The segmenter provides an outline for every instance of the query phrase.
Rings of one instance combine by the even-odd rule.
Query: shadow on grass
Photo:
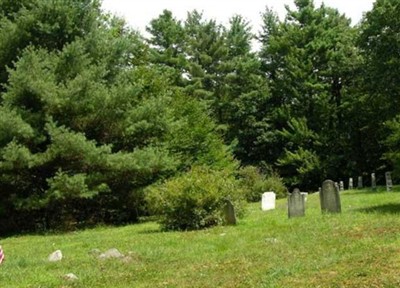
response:
[[[367,213],[371,213],[390,214],[400,214],[400,204],[386,204],[384,205],[374,206],[366,208],[358,209],[357,210],[358,212]]]

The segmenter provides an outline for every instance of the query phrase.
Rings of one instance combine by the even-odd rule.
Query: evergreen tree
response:
[[[338,11],[324,6],[316,8],[312,0],[295,1],[296,9],[292,10],[288,7],[285,21],[277,25],[273,22],[276,17],[268,8],[264,16],[264,28],[260,38],[263,44],[261,56],[263,60],[266,76],[270,79],[272,96],[271,103],[274,107],[273,120],[273,130],[282,131],[278,133],[276,145],[286,148],[278,160],[279,166],[290,166],[300,174],[299,180],[291,184],[301,185],[303,183],[317,183],[324,177],[328,175],[335,178],[341,176],[342,167],[345,167],[346,154],[343,148],[346,144],[347,128],[343,119],[349,99],[346,93],[354,68],[357,64],[357,52],[354,48],[354,31],[350,26],[350,20],[341,15]],[[305,146],[301,143],[293,143],[292,139],[303,139],[299,138],[288,137],[288,133],[295,123],[302,123],[305,128],[299,131],[313,131],[312,135],[307,133],[302,136],[316,135],[308,139],[309,144]],[[298,160],[306,155],[311,155],[315,160],[306,161],[302,164],[298,165]],[[281,171],[291,171],[288,167],[282,167]],[[313,179],[316,175],[320,175],[321,179]],[[302,167],[308,163],[309,167]],[[290,174],[285,176],[294,176]]]

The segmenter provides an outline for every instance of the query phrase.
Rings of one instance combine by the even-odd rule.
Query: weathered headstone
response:
[[[388,192],[392,191],[393,183],[392,184],[391,172],[387,172],[385,173],[386,185],[386,189]]]
[[[349,178],[349,184],[348,189],[351,190],[354,188],[353,183],[353,178]]]
[[[288,216],[289,218],[296,217],[300,217],[305,216],[305,195],[301,194],[300,190],[296,188],[289,196],[288,199]]]
[[[339,189],[340,191],[344,191],[344,183],[345,182],[341,181],[339,183]]]
[[[376,178],[375,173],[371,173],[371,186],[372,190],[376,191],[375,190],[377,189],[376,182]]]
[[[336,182],[334,183],[337,190],[339,191],[340,190],[338,182]]]
[[[322,189],[322,187],[319,187],[318,189],[318,193],[320,193]]]
[[[225,220],[227,225],[236,225],[236,218],[234,206],[230,200],[226,200],[225,207],[224,206]]]
[[[262,200],[261,207],[263,211],[271,210],[275,209],[276,195],[274,192],[266,192],[262,194]]]
[[[320,194],[320,197],[321,209],[323,213],[341,213],[341,206],[339,190],[335,187],[335,183],[331,180],[327,180],[323,182],[322,186],[322,190]]]
[[[363,180],[362,176],[359,176],[358,179],[357,187],[358,189],[362,189],[363,187]]]

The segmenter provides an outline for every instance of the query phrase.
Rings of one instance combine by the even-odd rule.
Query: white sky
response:
[[[151,20],[158,17],[165,8],[172,11],[174,16],[181,20],[185,19],[188,11],[197,10],[204,13],[203,16],[207,19],[215,19],[218,23],[227,24],[230,17],[236,14],[240,14],[250,22],[253,27],[253,31],[257,32],[261,30],[261,20],[260,13],[264,12],[266,6],[271,8],[283,19],[286,11],[283,5],[287,4],[293,8],[293,0],[142,0],[138,1],[130,0],[103,0],[103,9],[116,15],[123,17],[131,27],[143,33],[145,32],[145,27],[149,24]],[[359,22],[364,12],[371,10],[374,0],[314,0],[315,6],[319,7],[322,2],[331,7],[336,8],[341,12],[352,19],[352,25]]]

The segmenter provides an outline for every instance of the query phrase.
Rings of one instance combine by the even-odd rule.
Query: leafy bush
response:
[[[152,186],[146,190],[146,199],[151,212],[160,216],[160,222],[163,228],[167,230],[191,230],[200,229],[224,223],[223,209],[227,199],[233,203],[237,215],[243,215],[243,202],[241,198],[243,194],[240,188],[239,183],[230,172],[226,170],[220,171],[213,170],[207,167],[202,166],[193,168],[186,173],[171,179],[161,184]]]
[[[241,184],[244,191],[245,197],[247,201],[251,202],[255,202],[260,201],[262,193],[267,191],[271,191],[275,192],[278,198],[282,198],[286,196],[287,192],[287,189],[283,183],[283,180],[275,173],[271,173],[268,177],[262,174],[257,167],[251,166],[245,166],[239,170],[238,175]]]

